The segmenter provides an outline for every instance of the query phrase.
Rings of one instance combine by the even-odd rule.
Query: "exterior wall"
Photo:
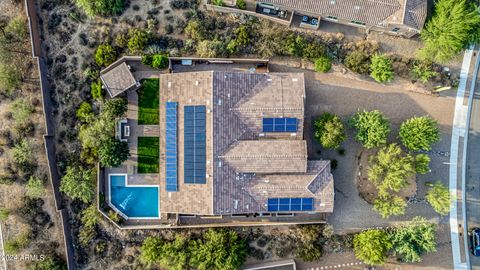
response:
[[[209,11],[213,11],[225,13],[235,13],[249,15],[270,20],[287,26],[290,26],[293,18],[293,13],[292,16],[288,19],[290,20],[284,20],[270,16],[254,12],[254,11],[245,10],[237,9],[238,8],[223,7],[215,5],[210,4],[206,4],[206,9]]]

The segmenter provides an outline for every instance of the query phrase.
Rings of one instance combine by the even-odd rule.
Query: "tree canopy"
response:
[[[323,147],[328,149],[333,148],[335,149],[339,147],[342,142],[346,139],[345,130],[344,126],[340,118],[336,115],[328,113],[324,113],[314,121],[314,137]]]
[[[478,41],[480,36],[480,18],[479,9],[473,1],[465,0],[439,0],[435,2],[435,11],[433,17],[427,23],[425,27],[421,32],[421,38],[425,45],[419,50],[418,54],[421,58],[443,63],[449,61],[469,45]]]
[[[387,233],[381,230],[368,230],[354,236],[353,242],[354,244],[354,252],[357,259],[361,260],[365,263],[369,265],[383,265],[387,257],[387,252],[391,249],[392,245]]]
[[[384,116],[381,112],[377,110],[369,111],[357,112],[349,121],[350,125],[354,127],[356,131],[355,139],[363,144],[364,148],[373,148],[381,146],[386,144],[388,135],[390,131],[390,124],[388,120]]]
[[[98,154],[101,162],[103,166],[108,167],[117,167],[121,165],[124,161],[128,159],[129,154],[129,150],[128,143],[120,141],[114,138],[110,138],[103,142],[98,150]]]
[[[328,72],[331,68],[332,65],[331,60],[331,59],[325,56],[321,56],[315,60],[315,71],[319,72],[324,73]]]
[[[425,150],[431,150],[433,144],[440,141],[440,132],[438,127],[438,123],[432,118],[427,116],[420,117],[414,117],[409,119],[402,123],[399,132],[399,136],[403,145],[408,149],[412,151]]]
[[[433,187],[428,190],[427,192],[426,199],[430,204],[434,210],[438,213],[442,215],[447,215],[450,211],[451,196],[450,195],[449,189],[445,186],[439,181],[438,181],[434,183]]]
[[[92,171],[78,166],[67,166],[66,172],[61,181],[60,187],[60,191],[64,193],[69,197],[73,199],[78,199],[85,203],[88,203],[92,201],[94,196],[94,189],[95,187],[93,179],[94,175]]]
[[[351,70],[357,73],[362,74],[368,74],[370,66],[370,60],[369,56],[365,53],[361,51],[353,51],[349,53],[348,53],[346,57],[344,62],[346,67]]]
[[[406,225],[395,228],[391,234],[391,238],[395,254],[400,257],[401,260],[405,262],[421,262],[421,255],[426,252],[432,252],[436,251],[436,244],[435,225],[426,221],[425,218],[420,217],[416,217]]]
[[[233,230],[222,229],[218,230],[211,229],[203,234],[203,238],[190,243],[191,251],[191,266],[192,266],[201,270],[231,270],[238,269],[244,262],[247,256],[247,246],[244,240]]]

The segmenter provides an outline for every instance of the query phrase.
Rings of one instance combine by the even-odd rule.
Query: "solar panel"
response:
[[[166,136],[166,190],[169,192],[174,192],[178,191],[178,185],[177,162],[177,112],[178,102],[166,102],[166,130],[165,128]]]
[[[185,106],[184,109],[184,182],[190,184],[206,184],[206,106]]]
[[[297,130],[297,119],[295,118],[263,118],[263,132],[296,132]]]
[[[313,211],[313,198],[269,198],[267,201],[267,209],[269,212],[290,211]]]

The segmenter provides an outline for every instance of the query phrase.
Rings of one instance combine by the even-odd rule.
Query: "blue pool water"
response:
[[[158,187],[125,187],[125,175],[110,175],[110,186],[111,202],[114,206],[128,217],[133,218],[155,218],[159,217],[158,204]]]

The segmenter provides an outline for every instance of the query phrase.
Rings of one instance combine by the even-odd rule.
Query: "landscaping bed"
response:
[[[138,173],[159,173],[159,137],[138,137],[138,154],[137,167]]]
[[[142,87],[138,91],[138,125],[159,125],[159,79],[146,79],[142,80]]]

